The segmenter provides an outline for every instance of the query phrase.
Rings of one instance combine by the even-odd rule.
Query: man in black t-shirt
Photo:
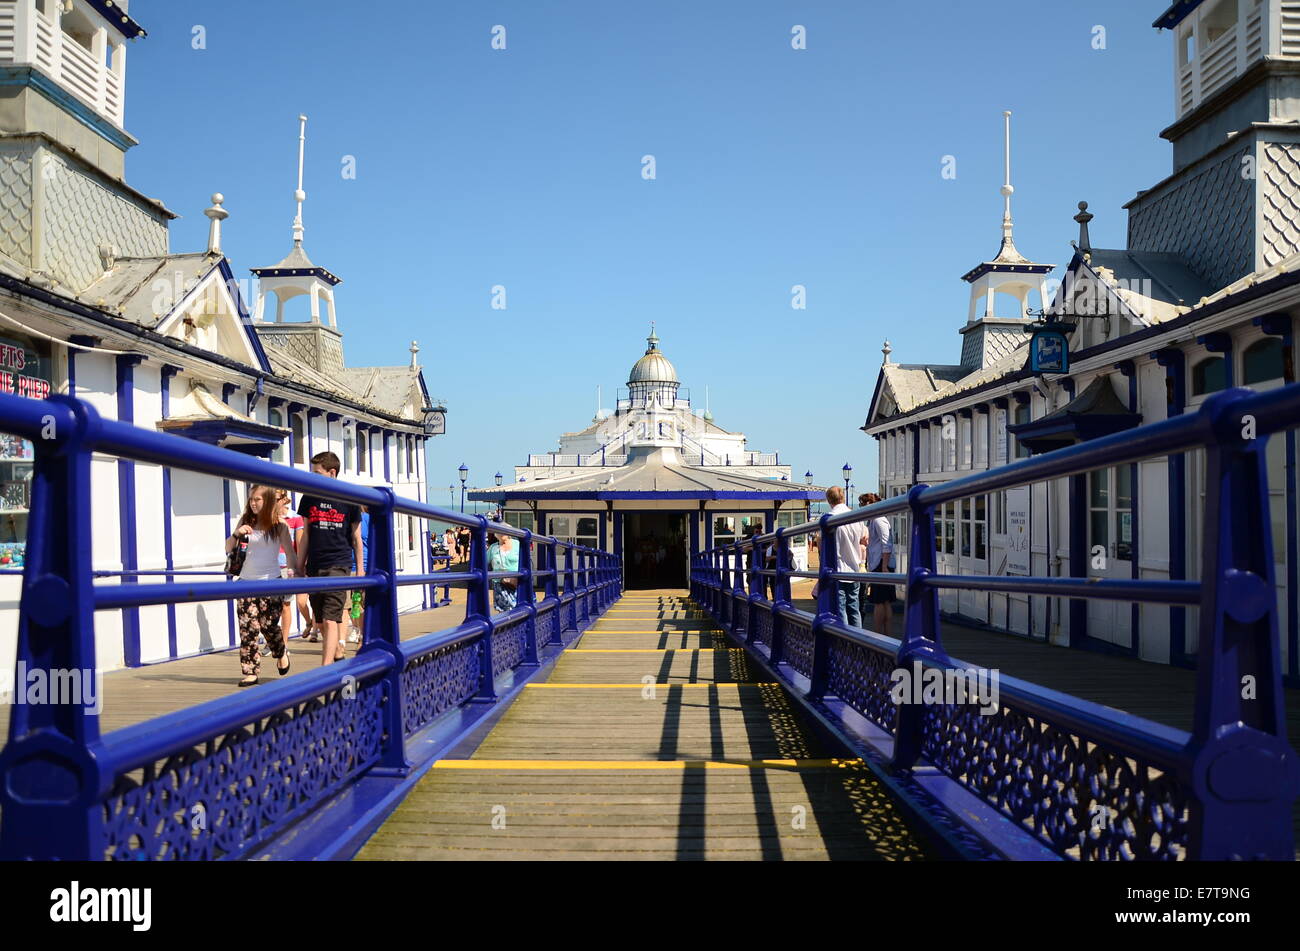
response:
[[[359,507],[353,504],[305,494],[300,499],[298,510],[305,522],[298,554],[298,575],[314,577],[352,575],[363,575],[365,563],[360,532],[361,516]],[[321,626],[323,642],[322,665],[345,659],[341,637],[341,625],[348,592],[340,590],[310,594],[312,612]],[[312,472],[337,479],[340,463],[336,453],[323,452],[312,457]]]

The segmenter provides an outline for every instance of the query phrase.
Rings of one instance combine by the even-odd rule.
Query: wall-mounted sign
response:
[[[1007,516],[1007,556],[1006,575],[1028,577],[1031,573],[1031,556],[1030,515],[1031,493],[1028,485],[1007,490],[1006,494]]]
[[[445,434],[445,411],[439,410],[432,410],[425,413],[424,418],[424,433],[427,435],[438,435]]]
[[[51,391],[49,359],[33,346],[13,339],[0,337],[0,392],[14,394],[37,399],[47,398]]]
[[[1050,324],[1034,326],[1030,343],[1030,370],[1035,373],[1069,373],[1069,347],[1066,331],[1074,329],[1068,325]]]

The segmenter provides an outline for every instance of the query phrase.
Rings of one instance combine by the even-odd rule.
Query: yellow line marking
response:
[[[532,683],[524,685],[529,689],[639,689],[649,686],[682,687],[757,686],[777,686],[776,682],[727,682],[719,684],[715,683],[679,683],[656,682],[652,683],[592,684],[568,683]]]
[[[861,765],[864,761],[859,759],[756,760],[738,761],[637,761],[569,760],[552,761],[538,760],[439,760],[433,764],[433,769],[488,770],[682,770],[689,768],[722,769],[811,768],[845,767]]]
[[[580,653],[653,653],[680,652],[693,652],[697,653],[721,651],[743,652],[743,648],[726,648],[722,649],[704,648],[665,648],[663,649],[571,649],[565,653],[571,654]]]

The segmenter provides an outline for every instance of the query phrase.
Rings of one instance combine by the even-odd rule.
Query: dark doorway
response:
[[[687,561],[686,517],[684,513],[660,512],[642,512],[625,514],[624,572],[626,589],[684,588],[688,586]]]

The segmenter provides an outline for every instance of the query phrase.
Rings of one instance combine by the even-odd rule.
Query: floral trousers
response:
[[[241,635],[240,660],[242,674],[246,676],[257,675],[260,670],[261,657],[257,642],[259,636],[263,636],[272,654],[277,660],[284,655],[286,648],[281,629],[281,622],[285,599],[281,597],[238,598],[236,610]]]

